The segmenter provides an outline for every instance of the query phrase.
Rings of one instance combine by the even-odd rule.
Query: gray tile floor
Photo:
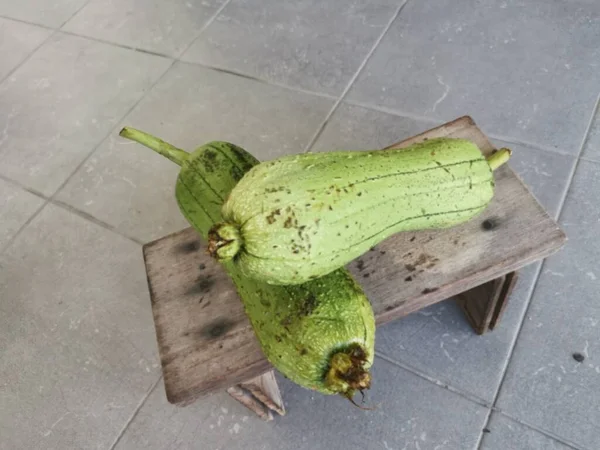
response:
[[[600,181],[600,3],[594,0],[431,0],[280,1],[270,0],[145,1],[121,0],[0,0],[0,449],[373,449],[394,450],[599,449],[600,443],[600,315],[599,289]],[[501,326],[484,337],[475,336],[451,300],[378,329],[375,384],[368,397],[378,408],[370,413],[351,408],[343,399],[319,396],[281,379],[288,414],[267,425],[222,392],[182,409],[168,404],[164,395],[140,244],[186,227],[172,195],[177,168],[159,156],[116,136],[122,124],[144,128],[188,150],[214,138],[236,142],[263,160],[312,149],[381,147],[465,114],[470,114],[497,145],[508,145],[516,151],[510,163],[570,237],[563,251],[524,270]]]

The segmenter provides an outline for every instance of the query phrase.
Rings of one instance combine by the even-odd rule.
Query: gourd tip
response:
[[[364,350],[359,344],[354,344],[346,349],[333,354],[330,360],[330,363],[325,375],[325,383],[332,391],[337,392],[362,409],[370,409],[357,405],[354,401],[352,397],[357,390],[362,393],[364,389],[369,389],[371,384],[371,376],[366,367],[368,359]]]
[[[486,159],[491,169],[495,170],[508,161],[512,154],[512,150],[506,148],[502,148],[492,154],[488,157]]]
[[[208,237],[208,253],[213,257],[222,261],[227,261],[232,259],[241,251],[241,238],[238,227],[229,223],[217,223],[209,230]]]

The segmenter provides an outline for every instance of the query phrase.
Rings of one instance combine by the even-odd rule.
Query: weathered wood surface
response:
[[[273,369],[271,371],[240,384],[240,386],[252,393],[256,398],[268,408],[276,412],[280,415],[285,415],[285,408],[279,387]]]
[[[512,272],[466,291],[457,295],[457,301],[471,325],[478,334],[483,334],[490,330],[493,330],[499,321],[508,303],[509,297],[518,277],[516,272]]]
[[[235,385],[227,388],[227,393],[236,400],[258,415],[263,420],[268,422],[273,420],[273,416],[272,411],[268,408],[253,395],[239,385]]]
[[[254,412],[265,421],[269,421],[273,420],[272,410],[276,412],[280,415],[285,415],[285,408],[279,387],[273,370],[270,371],[227,389],[227,392],[234,398]]]
[[[482,215],[465,224],[445,230],[401,233],[391,237],[347,266],[363,287],[372,303],[379,325],[388,322],[507,274],[557,251],[565,241],[565,236],[508,165],[495,171],[496,189],[495,198]],[[173,403],[186,404],[209,392],[230,387],[270,370],[271,366],[263,356],[233,285],[221,267],[206,254],[204,244],[193,229],[189,228],[145,245],[144,252],[159,349],[168,400]],[[467,138],[475,142],[485,155],[493,151],[488,140],[468,116],[453,121],[393,146],[402,147],[423,139],[444,136]]]

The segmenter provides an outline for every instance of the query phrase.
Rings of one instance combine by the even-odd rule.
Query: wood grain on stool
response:
[[[518,277],[516,272],[512,272],[457,295],[457,302],[465,314],[471,325],[478,334],[483,334],[488,331],[493,329],[499,321],[507,305],[510,294],[516,282]]]

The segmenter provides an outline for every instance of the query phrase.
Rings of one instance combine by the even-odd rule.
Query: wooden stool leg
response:
[[[493,330],[498,323],[506,307],[509,297],[517,279],[517,272],[511,272],[495,279],[462,293],[457,296],[457,301],[476,333],[481,335],[490,330]]]
[[[227,389],[227,393],[254,412],[265,421],[269,421],[273,420],[272,410],[281,415],[285,415],[285,410],[281,394],[273,370],[247,381],[231,387]]]

